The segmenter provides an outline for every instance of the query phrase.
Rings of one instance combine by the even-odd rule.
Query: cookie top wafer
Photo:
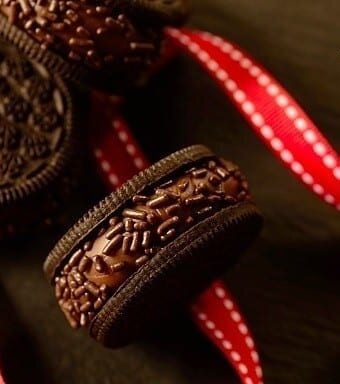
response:
[[[4,207],[26,199],[32,194],[43,189],[61,173],[71,153],[73,133],[73,105],[70,93],[64,83],[58,75],[52,74],[43,66],[32,62],[20,56],[15,48],[1,43],[0,48],[0,204],[3,212]]]
[[[217,157],[204,146],[193,146],[169,156],[137,176],[93,209],[70,230],[52,251],[45,263],[45,271],[52,281],[60,308],[73,328],[88,327],[92,336],[108,345],[116,346],[142,336],[140,332],[147,325],[153,324],[157,317],[163,317],[172,304],[185,302],[201,289],[217,274],[221,273],[221,268],[233,263],[240,252],[253,238],[259,230],[261,222],[260,216],[250,199],[247,182],[235,165]],[[224,254],[220,244],[224,237],[230,241],[226,248],[231,254]],[[141,311],[138,324],[132,325],[138,307]],[[157,303],[157,316],[149,306]],[[243,238],[234,237],[238,231],[244,234]],[[141,304],[147,312],[142,311]]]
[[[118,89],[137,81],[152,62],[157,58],[162,38],[162,26],[166,23],[172,24],[182,20],[188,9],[182,1],[161,2],[157,1],[107,0],[88,0],[74,1],[52,0],[0,0],[0,32],[3,37],[15,45],[31,58],[40,62],[52,70],[58,71],[63,77],[71,78],[94,86],[114,88]]]

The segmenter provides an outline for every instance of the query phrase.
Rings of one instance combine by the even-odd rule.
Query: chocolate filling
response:
[[[163,248],[196,224],[224,208],[249,199],[248,186],[245,179],[234,165],[223,160],[216,160],[203,161],[162,182],[162,183],[135,196],[121,209],[113,214],[101,227],[97,233],[88,239],[76,250],[54,279],[56,296],[60,306],[70,324],[74,328],[87,326],[109,298],[133,273],[137,271]]]

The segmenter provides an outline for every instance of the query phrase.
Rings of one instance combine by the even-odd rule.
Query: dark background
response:
[[[187,144],[200,143],[207,144],[220,154],[237,162],[248,176],[255,197],[265,216],[266,224],[260,239],[236,267],[225,275],[226,282],[237,299],[253,330],[263,362],[266,383],[273,384],[319,383],[328,384],[340,383],[340,303],[339,298],[340,278],[340,223],[338,214],[313,196],[276,161],[214,85],[189,58],[180,58],[155,79],[147,90],[138,91],[130,97],[126,113],[137,137],[152,161]],[[79,332],[73,332],[67,326],[57,306],[51,290],[41,272],[41,262],[62,232],[54,230],[30,239],[1,247],[0,274],[0,348],[10,383],[30,383],[177,384],[192,383],[217,384],[238,382],[230,368],[205,338],[200,335],[185,316],[155,331],[154,339],[117,351],[105,350]],[[191,24],[209,30],[235,41],[262,62],[292,93],[339,150],[340,144],[340,3],[335,1],[257,0],[196,0]],[[70,201],[76,216],[90,205],[101,188],[99,180],[91,177],[91,182],[76,200]]]

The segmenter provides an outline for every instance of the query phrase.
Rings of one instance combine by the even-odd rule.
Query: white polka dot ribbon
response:
[[[216,281],[211,287],[198,297],[192,309],[194,317],[193,318],[199,327],[220,350],[234,368],[243,384],[263,384],[263,374],[259,356],[255,344],[254,339],[236,303],[231,296],[222,282]]]
[[[340,169],[339,156],[320,132],[315,125],[289,93],[261,66],[244,51],[222,38],[206,32],[172,29],[167,29],[167,34],[172,41],[194,57],[216,81],[231,99],[257,135],[261,138],[274,154],[279,159],[312,191],[327,203],[340,210]]]
[[[231,362],[242,382],[246,384],[262,384],[262,371],[257,351],[251,334],[244,318],[227,288],[224,286],[223,282],[215,282],[213,286],[204,293],[196,300],[192,310],[192,317],[202,331],[224,354],[227,360]],[[117,188],[128,179],[132,177],[141,169],[146,167],[148,163],[126,123],[123,118],[112,113],[113,108],[110,104],[110,98],[104,95],[94,94],[92,103],[93,109],[92,116],[95,129],[91,132],[90,143],[101,174],[103,179],[111,190]]]

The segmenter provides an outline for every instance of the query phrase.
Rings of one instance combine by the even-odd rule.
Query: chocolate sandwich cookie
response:
[[[30,61],[20,56],[15,48],[1,42],[0,47],[0,238],[15,233],[29,230],[43,221],[49,221],[57,209],[57,203],[70,187],[71,181],[65,171],[69,166],[73,151],[74,124],[73,102],[69,91],[62,79],[57,74],[51,74],[44,66]]]
[[[31,58],[41,63],[53,72],[57,72],[65,78],[69,78],[95,86],[118,90],[126,86],[138,82],[148,68],[158,57],[163,36],[162,27],[167,24],[171,25],[179,23],[184,19],[188,12],[188,8],[185,0],[148,1],[144,0],[81,0],[75,1],[53,0],[0,0],[0,34],[6,39]]]
[[[219,158],[206,147],[198,145],[184,149],[169,156],[137,175],[91,210],[71,228],[50,253],[44,265],[44,270],[54,287],[57,301],[72,328],[88,328],[91,336],[108,346],[117,347],[144,336],[149,329],[172,311],[179,308],[209,284],[212,279],[224,272],[226,268],[234,263],[240,254],[254,240],[262,225],[261,215],[252,201],[245,178],[234,164]]]

